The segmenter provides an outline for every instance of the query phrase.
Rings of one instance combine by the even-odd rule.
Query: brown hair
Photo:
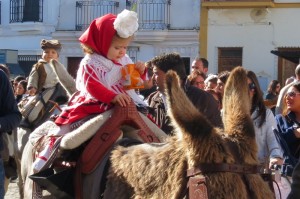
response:
[[[267,92],[270,93],[277,95],[280,93],[277,93],[276,89],[278,84],[280,84],[278,80],[273,80],[269,83],[268,87]]]
[[[186,72],[184,63],[182,59],[178,53],[170,53],[168,54],[164,53],[155,57],[151,60],[151,63],[157,67],[165,73],[166,73],[170,70],[174,70],[183,81],[186,77]]]
[[[205,74],[201,71],[197,70],[193,70],[192,73],[187,77],[189,78],[187,78],[191,85],[193,85],[195,82],[197,77],[200,76],[205,80],[206,78]]]
[[[266,108],[264,104],[263,95],[263,93],[261,89],[257,78],[255,73],[252,71],[247,71],[247,77],[254,83],[255,87],[255,91],[254,95],[252,99],[251,114],[255,111],[256,108],[258,108],[258,113],[254,119],[260,118],[259,122],[258,127],[261,127],[265,121],[266,117]]]

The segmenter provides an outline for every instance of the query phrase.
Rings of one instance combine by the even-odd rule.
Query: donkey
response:
[[[171,71],[167,73],[166,80],[168,111],[176,131],[175,136],[168,139],[165,144],[159,146],[148,144],[144,144],[127,147],[118,146],[112,152],[110,157],[111,165],[107,177],[106,188],[104,192],[104,198],[117,198],[119,199],[136,198],[183,198],[188,191],[186,188],[189,180],[188,173],[191,178],[196,177],[205,177],[206,182],[203,190],[208,190],[200,196],[193,196],[196,198],[234,198],[274,198],[275,196],[268,185],[257,172],[246,172],[253,169],[258,164],[257,157],[257,148],[254,129],[252,121],[250,117],[250,98],[248,92],[247,78],[245,70],[241,67],[238,67],[232,71],[225,88],[225,92],[223,102],[223,115],[224,129],[214,128],[205,117],[192,104],[185,95],[180,86],[179,79],[175,72]],[[214,169],[222,166],[228,166],[227,170]],[[194,184],[189,183],[190,193],[193,188]],[[236,170],[242,168],[241,173]],[[245,167],[238,167],[243,164]]]

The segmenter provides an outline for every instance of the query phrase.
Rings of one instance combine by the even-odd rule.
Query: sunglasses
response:
[[[248,83],[249,90],[254,90],[256,87],[254,83],[250,83],[249,85]]]
[[[300,93],[297,93],[293,91],[286,93],[286,96],[289,97],[293,98],[297,96],[298,95],[300,95]]]

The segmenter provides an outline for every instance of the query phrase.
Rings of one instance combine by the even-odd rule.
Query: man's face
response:
[[[158,66],[153,65],[153,72],[155,83],[157,87],[157,90],[161,92],[162,93],[166,92],[165,91],[164,85],[165,79],[165,74],[166,76],[165,72],[164,72],[157,67]]]
[[[192,72],[194,70],[198,70],[202,72],[204,72],[203,69],[203,67],[204,69],[203,64],[201,60],[194,60],[192,63]]]

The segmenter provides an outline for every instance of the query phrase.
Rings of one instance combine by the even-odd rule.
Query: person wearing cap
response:
[[[60,128],[55,132],[50,133],[55,136],[63,135],[75,129],[77,122],[89,116],[111,111],[112,107],[117,104],[123,107],[127,106],[132,101],[138,106],[148,106],[133,89],[125,89],[123,83],[124,83],[121,70],[128,64],[134,64],[126,53],[127,47],[132,40],[135,32],[138,30],[138,24],[137,13],[132,11],[124,10],[119,15],[108,14],[93,20],[87,30],[80,36],[79,40],[81,43],[85,56],[81,61],[77,74],[76,81],[76,87],[79,92],[72,99],[57,118],[55,122]],[[48,146],[38,156],[33,164],[33,168],[35,172],[39,171],[44,165],[50,154]],[[135,64],[135,68],[143,79],[146,77],[145,64],[140,62]],[[30,138],[34,139],[34,133]],[[159,131],[160,129],[156,127]]]
[[[54,71],[51,67],[49,63],[51,59],[53,59],[57,60],[59,56],[59,52],[61,49],[61,45],[59,41],[57,40],[47,40],[43,39],[41,42],[42,54],[42,59],[39,60],[33,67],[29,75],[28,84],[27,89],[30,95],[34,95],[43,90],[49,88],[53,87],[58,83],[58,79]]]
[[[28,123],[32,124],[34,122],[38,124],[40,123],[37,117],[41,118],[39,114],[43,107],[47,109],[46,105],[50,99],[51,100],[57,102],[60,104],[67,102],[68,96],[65,90],[61,85],[59,80],[57,71],[59,71],[60,75],[66,78],[70,76],[65,68],[62,64],[58,62],[59,54],[61,47],[61,43],[57,40],[47,40],[43,39],[40,44],[42,51],[42,59],[38,60],[37,64],[34,64],[30,73],[28,79],[27,89],[29,96],[35,96],[20,110],[24,118],[21,123],[21,126],[27,127]],[[34,100],[35,102],[34,109],[31,105]],[[56,69],[52,64],[54,61],[56,64]],[[73,84],[75,85],[74,79],[72,77]],[[36,124],[32,126],[37,126]]]

